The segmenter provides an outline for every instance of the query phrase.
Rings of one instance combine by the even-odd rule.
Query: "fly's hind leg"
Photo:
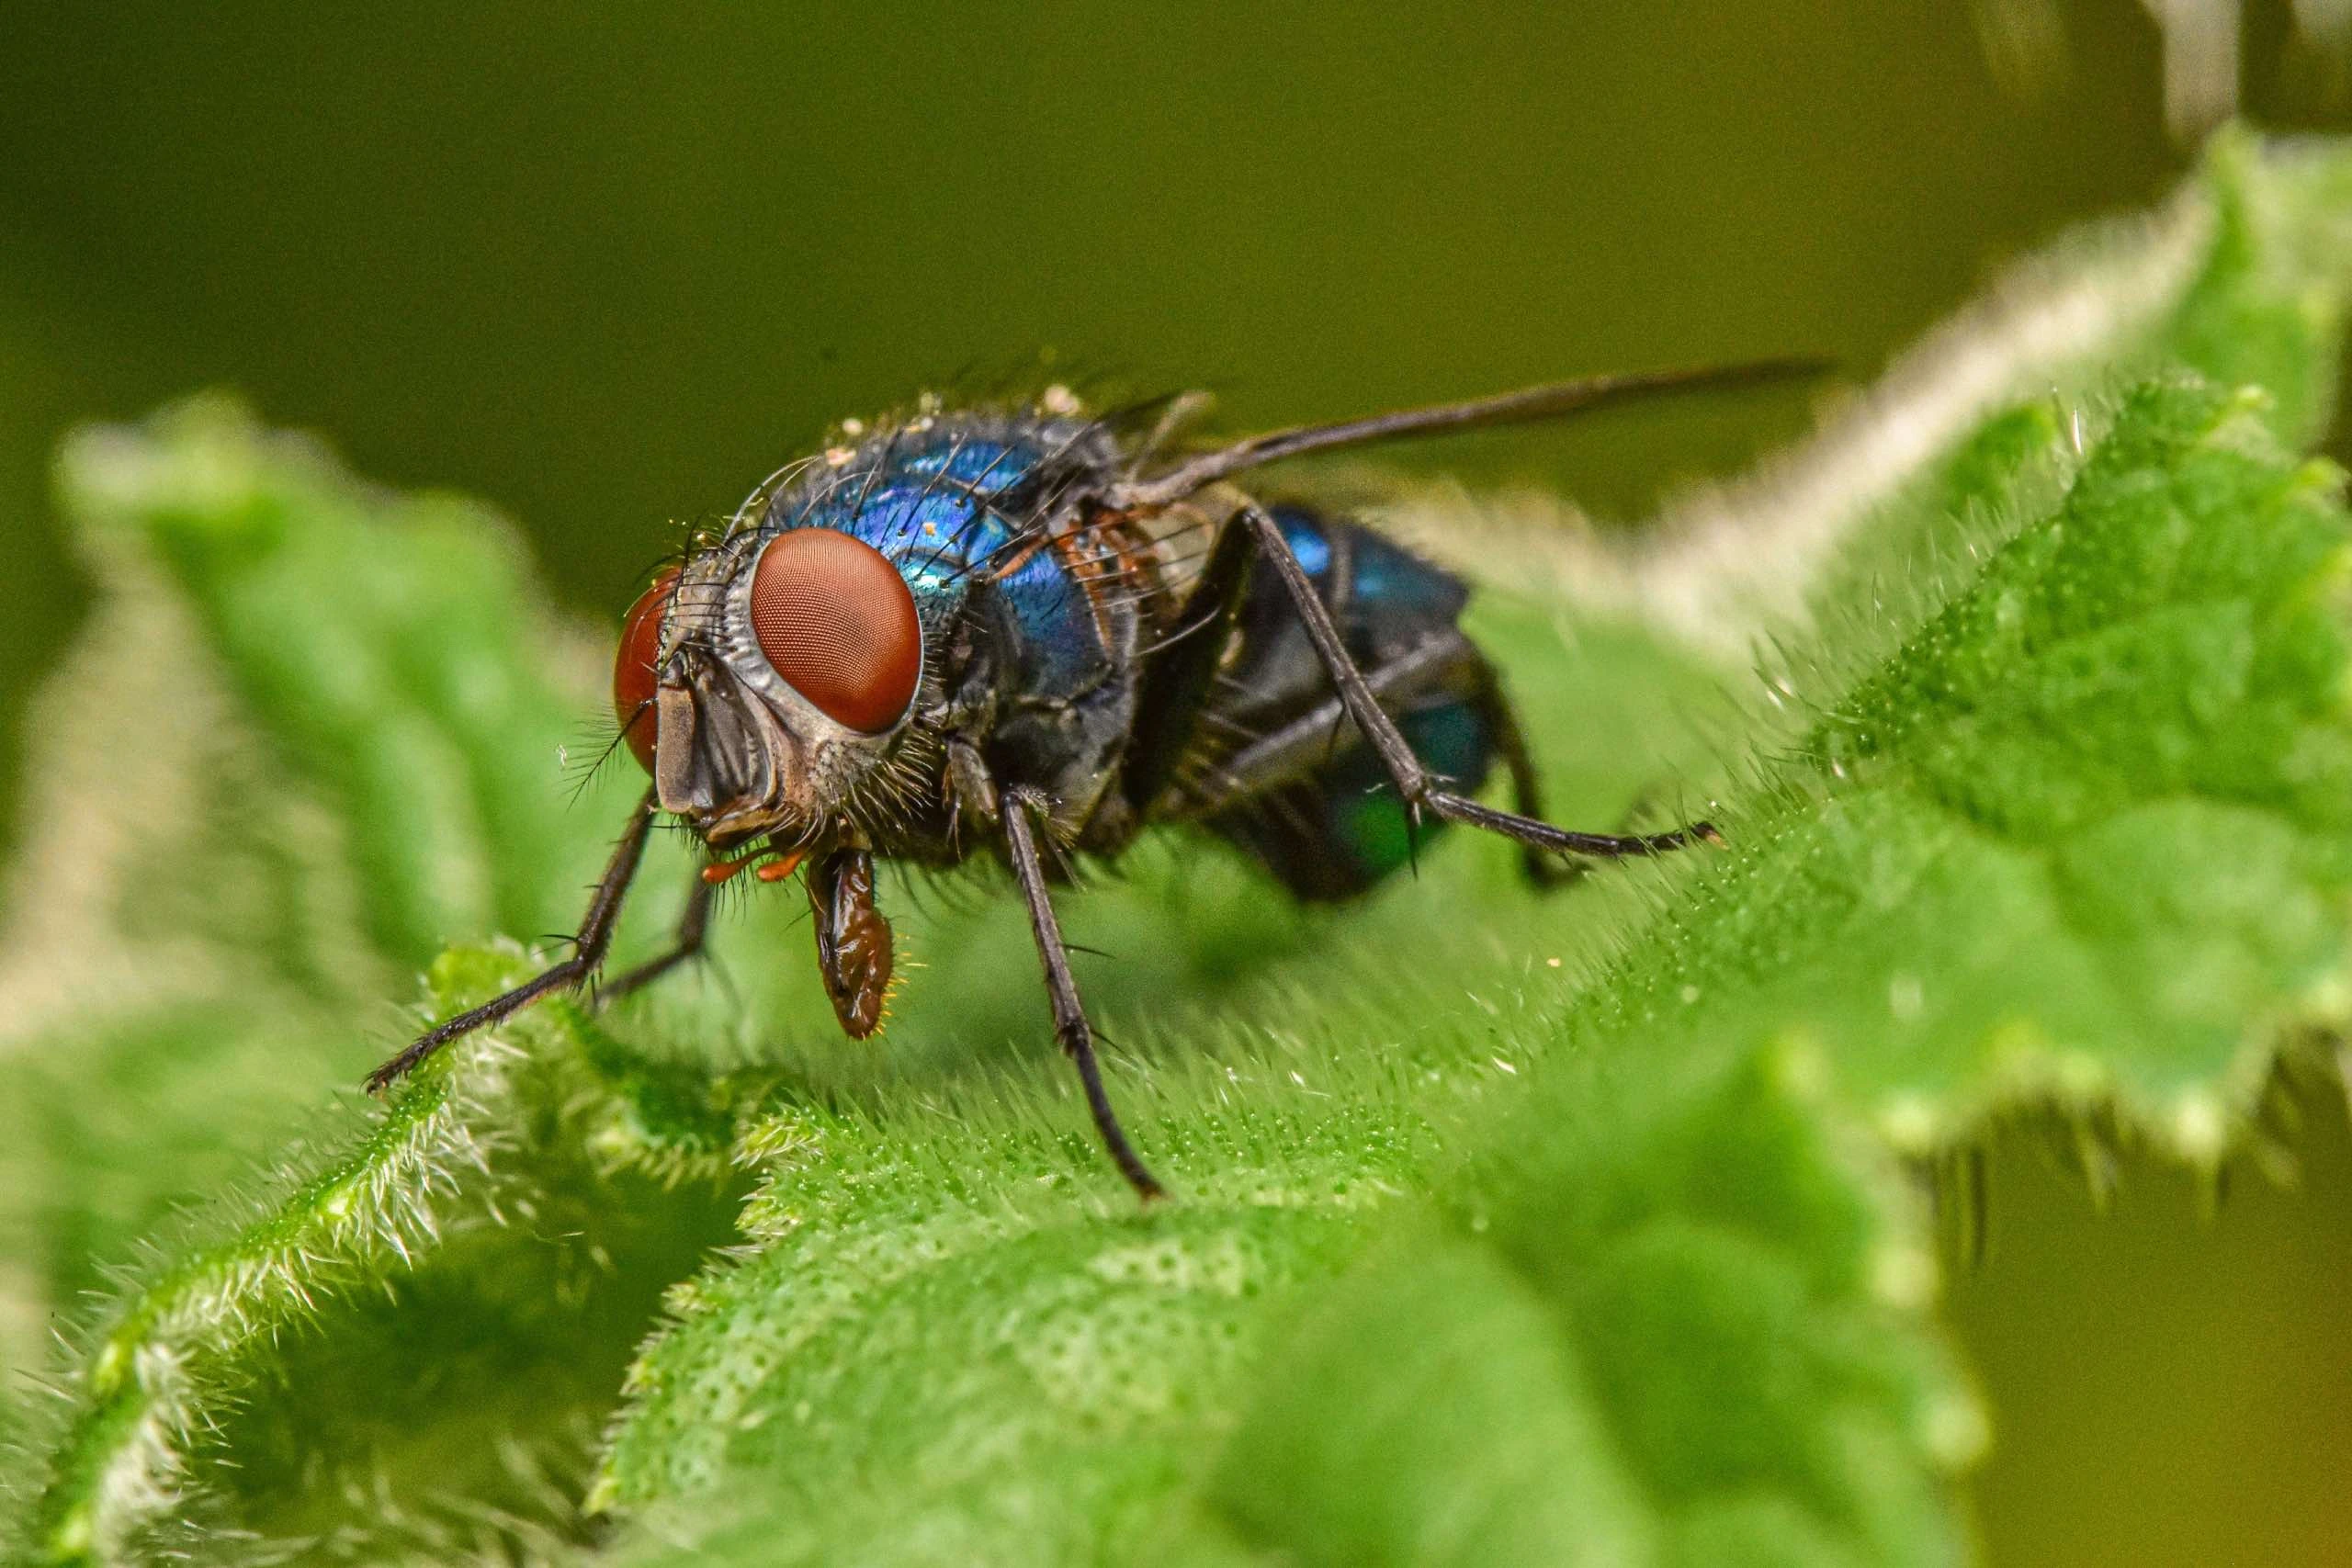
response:
[[[1491,666],[1482,657],[1476,660],[1471,705],[1484,723],[1510,776],[1513,807],[1518,816],[1540,822],[1544,817],[1539,776],[1516,713]],[[1564,864],[1543,848],[1521,840],[1522,872],[1531,884],[1542,889],[1563,886],[1583,874],[1584,865],[1574,861]]]
[[[1350,716],[1374,750],[1406,803],[1409,819],[1418,821],[1423,812],[1498,832],[1539,851],[1606,859],[1654,855],[1701,841],[1722,842],[1712,824],[1701,820],[1657,834],[1633,835],[1579,832],[1557,828],[1532,815],[1495,808],[1448,790],[1419,761],[1345,647],[1338,627],[1272,516],[1252,504],[1239,513],[1265,558],[1278,574]]]
[[[1490,665],[1460,631],[1448,629],[1364,674],[1366,687],[1375,699],[1390,705],[1432,680],[1447,679],[1447,671],[1468,671],[1463,699],[1478,716],[1510,777],[1514,808],[1521,817],[1540,821],[1544,815],[1539,776],[1517,716]],[[1328,755],[1336,729],[1352,725],[1343,699],[1335,695],[1209,769],[1207,777],[1188,790],[1183,815],[1208,816],[1309,773],[1319,759]],[[1522,843],[1524,874],[1538,888],[1563,886],[1584,874],[1581,863],[1563,863],[1546,849]]]
[[[1541,821],[1544,818],[1537,770],[1517,715],[1494,670],[1481,659],[1476,663],[1476,682],[1468,700],[1486,724],[1510,778],[1514,808],[1521,817]],[[1583,861],[1562,862],[1541,847],[1522,840],[1523,872],[1533,886],[1545,890],[1566,886],[1583,876],[1589,868]],[[1695,839],[1719,844],[1720,837],[1709,823],[1700,821],[1658,837],[1685,836],[1686,842]],[[1645,814],[1653,797],[1645,791],[1620,820],[1626,823]]]

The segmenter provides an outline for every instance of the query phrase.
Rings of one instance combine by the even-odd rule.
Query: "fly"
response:
[[[844,426],[842,443],[776,475],[645,592],[624,620],[613,682],[621,736],[651,779],[597,885],[570,957],[510,992],[439,1024],[370,1075],[379,1092],[450,1042],[596,975],[656,818],[678,818],[710,851],[670,952],[605,986],[606,998],[637,989],[701,950],[714,886],[743,872],[771,883],[803,873],[824,987],[844,1032],[862,1039],[878,1027],[893,968],[891,930],[875,897],[877,859],[944,868],[979,855],[1004,863],[1028,910],[1059,1045],[1076,1067],[1101,1143],[1140,1197],[1164,1191],[1120,1128],[1051,899],[1076,855],[1117,856],[1148,826],[1185,823],[1236,842],[1303,900],[1360,895],[1408,861],[1416,834],[1458,821],[1516,840],[1535,881],[1562,874],[1555,857],[1645,857],[1718,837],[1704,821],[1640,835],[1569,831],[1544,821],[1530,752],[1492,665],[1457,626],[1468,592],[1459,581],[1359,523],[1309,505],[1262,502],[1232,480],[1278,459],[1393,438],[1557,417],[1669,393],[1755,385],[1815,368],[1778,361],[1700,370],[1600,377],[1185,450],[1175,438],[1192,399],[1089,419],[1059,388],[1027,407],[919,412],[878,427]],[[1511,809],[1476,798],[1497,766],[1509,776]]]

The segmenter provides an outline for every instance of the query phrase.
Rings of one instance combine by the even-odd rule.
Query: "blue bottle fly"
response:
[[[1279,458],[1407,435],[1541,419],[1671,392],[1753,384],[1808,368],[1778,362],[1694,371],[1599,378],[1202,447],[1180,438],[1188,399],[1090,417],[1058,389],[1032,405],[949,412],[928,403],[783,470],[646,590],[624,622],[613,687],[622,737],[652,778],[594,893],[571,956],[514,991],[438,1025],[373,1074],[378,1091],[450,1041],[596,974],[656,818],[678,818],[711,852],[671,953],[605,985],[605,998],[635,989],[700,950],[713,887],[741,870],[773,882],[805,867],[821,976],[843,1029],[861,1038],[878,1027],[892,965],[891,931],[874,897],[876,858],[943,868],[981,855],[1006,863],[1030,914],[1059,1045],[1074,1063],[1104,1148],[1139,1195],[1163,1190],[1123,1133],[1107,1095],[1050,895],[1076,855],[1115,857],[1148,826],[1186,823],[1238,843],[1299,898],[1337,900],[1365,891],[1405,863],[1415,831],[1456,820],[1516,839],[1539,881],[1557,873],[1555,858],[1649,855],[1714,837],[1704,822],[1646,836],[1567,831],[1543,820],[1534,770],[1493,668],[1456,625],[1467,594],[1460,581],[1360,524],[1311,506],[1261,502],[1233,479]],[[1510,809],[1475,798],[1498,767],[1509,776]]]

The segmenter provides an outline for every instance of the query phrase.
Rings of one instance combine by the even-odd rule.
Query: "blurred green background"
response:
[[[2069,221],[2157,200],[2192,160],[2177,21],[2168,126],[2166,39],[2138,0],[1847,0],[1385,10],[1318,6],[721,8],[419,3],[375,17],[279,2],[218,15],[155,4],[13,9],[0,65],[0,786],[12,826],[25,700],[77,622],[85,591],[47,514],[44,467],[62,430],[211,385],[242,389],[270,420],[322,431],[367,475],[484,495],[519,520],[560,595],[592,615],[616,615],[678,519],[722,511],[832,419],[891,404],[924,385],[983,382],[1051,364],[1148,390],[1205,384],[1239,426],[1342,414],[1577,373],[1798,350],[1831,354],[1858,379]],[[2306,1191],[2244,1190],[2211,1221],[2177,1179],[2136,1170],[2106,1219],[2023,1138],[1996,1153],[1991,1256],[1953,1288],[1953,1319],[1996,1410],[1996,1447],[1975,1492],[1991,1556],[2000,1562],[2352,1562],[2351,1158],[2336,1100],[2312,1105]],[[1781,399],[1415,448],[1396,460],[1486,482],[1534,479],[1619,516],[1796,434],[1804,412]],[[2235,79],[2245,112],[2271,126],[2344,126],[2341,59],[2297,35],[2279,0],[2245,8]]]

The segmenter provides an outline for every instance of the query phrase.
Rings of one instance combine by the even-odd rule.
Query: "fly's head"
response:
[[[891,761],[907,739],[924,669],[923,631],[912,593],[897,567],[875,547],[852,535],[818,525],[768,534],[744,532],[697,551],[647,589],[625,620],[615,671],[615,706],[629,747],[653,777],[660,807],[684,817],[714,849],[727,850],[768,834],[783,847],[831,837],[891,777]]]

